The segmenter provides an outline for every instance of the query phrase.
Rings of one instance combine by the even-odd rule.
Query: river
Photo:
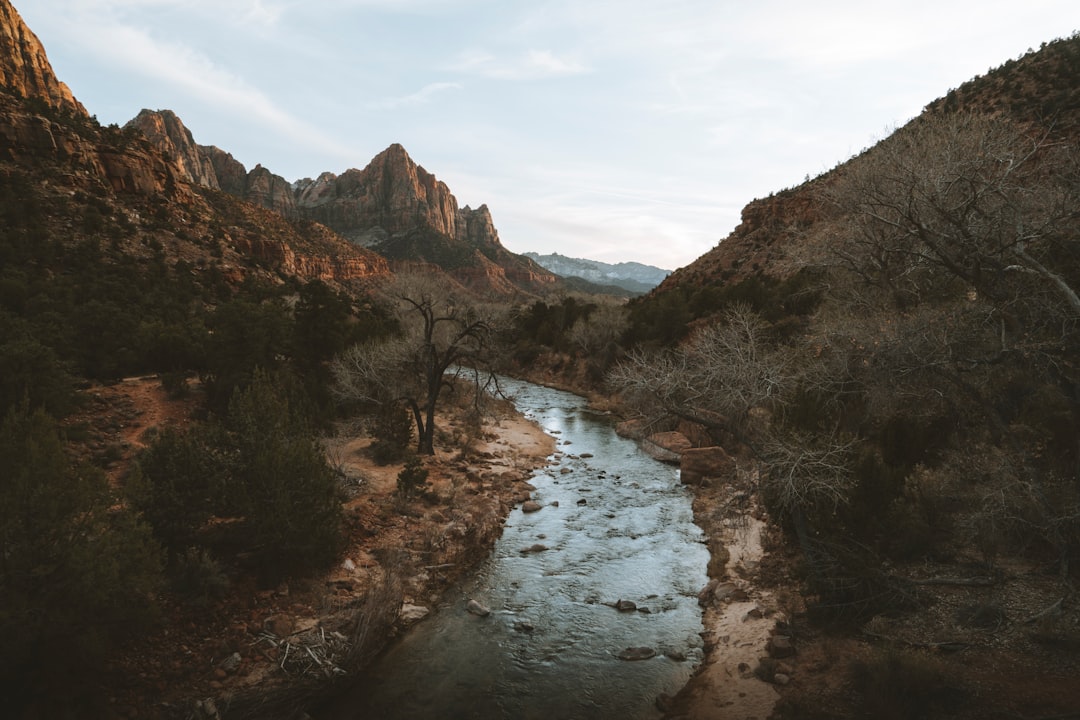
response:
[[[609,718],[644,720],[660,717],[655,701],[663,694],[674,695],[685,683],[701,658],[701,612],[695,598],[706,581],[708,554],[700,530],[693,522],[690,493],[678,481],[677,470],[642,453],[635,442],[617,436],[609,419],[589,411],[584,400],[576,395],[519,381],[501,381],[519,410],[557,438],[559,450],[548,467],[533,475],[534,499],[544,507],[528,515],[515,507],[490,558],[475,573],[447,593],[433,614],[395,643],[330,715],[337,720],[368,718],[561,720]],[[645,648],[656,656],[631,662],[618,657],[628,648]],[[470,599],[492,610],[486,618],[465,612]],[[633,602],[638,610],[621,611],[613,607],[620,600]]]

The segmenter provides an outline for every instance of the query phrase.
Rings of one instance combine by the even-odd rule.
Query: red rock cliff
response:
[[[34,33],[26,26],[21,17],[8,0],[0,0],[0,85],[24,97],[41,99],[51,107],[74,112],[81,115],[87,115],[85,108],[75,99],[67,85],[58,80],[47,58],[44,48]]]

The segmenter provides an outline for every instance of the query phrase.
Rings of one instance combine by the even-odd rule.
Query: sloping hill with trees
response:
[[[847,648],[856,662],[828,661],[851,682],[839,688],[796,659],[787,665],[797,679],[780,705],[784,717],[985,717],[992,712],[1050,714],[1076,708],[1080,699],[1069,687],[1080,666],[1080,611],[1074,598],[1080,549],[1080,246],[1080,158],[1076,152],[1080,97],[1080,35],[1053,42],[951,92],[880,143],[812,181],[750,204],[734,234],[630,307],[638,349],[609,375],[612,383],[655,429],[680,429],[701,444],[721,445],[761,472],[755,489],[798,553],[802,601],[791,603],[787,633],[814,649],[813,639]],[[927,648],[959,650],[956,660],[928,657]],[[1010,672],[1020,680],[988,689]]]

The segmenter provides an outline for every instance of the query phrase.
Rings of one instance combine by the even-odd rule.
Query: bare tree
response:
[[[1080,302],[1068,264],[1076,263],[1075,213],[1080,210],[1074,157],[1065,145],[1052,142],[1047,132],[1029,132],[1004,118],[965,114],[921,117],[848,166],[828,196],[851,220],[845,235],[837,238],[835,253],[855,273],[898,291],[919,297],[931,287],[940,288],[940,276],[947,274],[1000,305],[1029,292],[1030,280],[1055,297],[1073,317],[1080,315]]]
[[[728,311],[720,323],[702,329],[680,348],[652,354],[639,350],[633,352],[609,374],[608,382],[647,415],[669,415],[733,433],[749,444],[755,442],[751,411],[758,409],[774,414],[781,412],[802,379],[812,373],[813,363],[798,364],[789,349],[770,340],[767,324],[746,306],[736,306]]]
[[[400,402],[408,407],[414,419],[418,435],[417,451],[422,454],[434,454],[435,414],[442,394],[451,384],[453,368],[472,370],[477,375],[490,366],[494,353],[494,340],[501,313],[498,307],[483,305],[461,288],[434,277],[402,274],[384,290],[384,296],[395,307],[402,329],[401,334],[387,341],[362,343],[348,349],[334,361],[332,368],[335,380],[335,391],[339,397],[382,404]]]
[[[583,350],[587,356],[601,352],[613,343],[617,343],[629,327],[629,318],[625,306],[609,303],[604,303],[599,305],[585,317],[577,320],[569,331],[569,339]]]

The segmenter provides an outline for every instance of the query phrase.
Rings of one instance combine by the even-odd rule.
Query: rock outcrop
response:
[[[175,166],[179,177],[192,184],[218,189],[219,185],[213,162],[196,144],[191,133],[171,110],[152,111],[144,109],[126,125],[140,131],[159,149],[163,151]]]
[[[720,447],[714,446],[701,448],[689,448],[682,451],[680,455],[680,477],[683,484],[701,485],[711,479],[730,478],[735,472],[735,463],[725,450]]]
[[[292,183],[259,164],[249,173],[240,162],[218,147],[196,145],[191,134],[173,112],[144,110],[129,125],[141,130],[150,141],[173,159],[179,175],[192,184],[221,190],[292,220],[313,221],[332,229],[355,246],[373,249],[389,260],[397,273],[422,268],[427,272],[441,269],[461,284],[480,292],[505,296],[536,290],[557,282],[556,276],[529,258],[511,253],[502,246],[488,206],[460,208],[446,184],[414,162],[400,144],[393,144],[374,158],[364,169],[350,169],[339,175],[328,172]],[[280,256],[275,250],[254,248],[254,252]]]
[[[40,99],[54,109],[72,112],[78,115],[87,116],[86,110],[75,98],[68,87],[56,77],[48,60],[44,48],[35,34],[26,26],[21,17],[8,0],[0,0],[0,86],[23,97]]]
[[[363,170],[351,169],[336,177],[326,174],[320,175],[320,181],[311,185],[303,184],[298,188],[300,202],[309,218],[322,222],[357,244],[370,244],[371,232],[375,227],[389,235],[400,234],[419,229],[430,230],[452,239],[458,238],[458,203],[447,186],[414,162],[400,144],[393,144],[374,158]]]
[[[203,146],[198,146],[200,154],[208,160],[213,168],[217,184],[221,190],[234,196],[246,199],[247,178],[248,174],[246,168],[230,154],[215,146]]]

